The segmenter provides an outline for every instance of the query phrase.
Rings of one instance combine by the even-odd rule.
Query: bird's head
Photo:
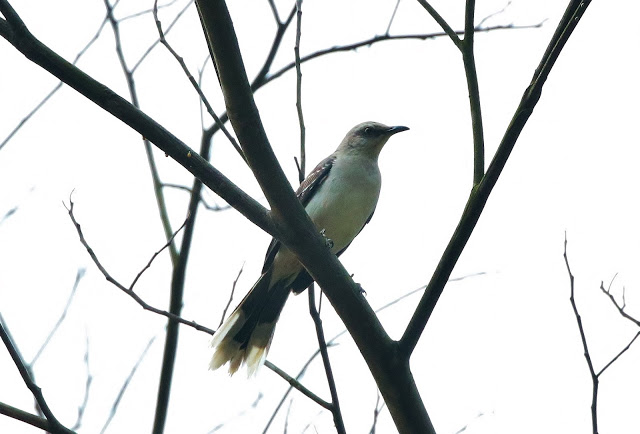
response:
[[[404,126],[389,126],[376,122],[369,121],[357,125],[348,132],[338,148],[338,152],[359,153],[369,155],[374,158],[377,158],[381,150],[391,136],[397,133],[410,129]]]

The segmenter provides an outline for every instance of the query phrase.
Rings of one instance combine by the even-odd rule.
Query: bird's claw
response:
[[[320,234],[324,237],[326,246],[330,249],[332,249],[334,246],[334,241],[327,237],[325,233],[327,231],[324,229],[323,228],[320,232]]]
[[[367,296],[367,292],[364,289],[360,283],[356,282],[354,282],[358,288],[360,295],[365,296]],[[354,275],[355,274],[351,274],[350,276],[353,280]]]

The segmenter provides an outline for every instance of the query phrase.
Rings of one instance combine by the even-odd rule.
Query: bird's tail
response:
[[[216,331],[210,346],[215,348],[209,369],[216,369],[229,362],[229,372],[232,376],[244,362],[248,370],[248,376],[254,375],[259,367],[263,364],[270,346],[277,321],[289,295],[290,289],[283,280],[270,285],[271,275],[271,269],[262,274],[251,290],[235,310]]]

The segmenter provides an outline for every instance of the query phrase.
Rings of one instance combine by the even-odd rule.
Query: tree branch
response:
[[[33,395],[38,405],[45,417],[48,425],[47,429],[56,434],[61,433],[68,434],[72,434],[73,432],[61,424],[54,415],[48,405],[40,388],[32,379],[28,369],[20,356],[14,343],[13,343],[5,329],[2,321],[0,321],[0,337],[14,362],[25,384]],[[15,412],[15,416],[25,416],[25,422],[33,424],[36,420],[32,418],[27,418],[25,412]],[[4,410],[9,411],[10,409],[5,407]]]
[[[476,225],[492,190],[502,172],[519,136],[532,113],[541,95],[543,86],[564,45],[572,33],[590,2],[589,0],[583,2],[572,0],[569,5],[529,85],[522,96],[520,103],[482,180],[472,191],[457,227],[438,264],[423,296],[400,341],[401,353],[411,354],[415,347],[431,315],[449,277]]]
[[[197,153],[141,111],[107,87],[92,78],[62,58],[34,37],[10,5],[7,0],[0,0],[0,10],[7,19],[11,31],[2,32],[2,36],[27,58],[41,67],[138,132],[179,163],[248,219],[271,235],[278,237],[277,231],[266,209],[241,190]],[[0,33],[4,26],[0,25]]]
[[[327,249],[323,238],[312,223],[294,194],[279,165],[270,146],[262,125],[248,80],[229,12],[223,0],[196,2],[223,93],[228,115],[252,170],[272,208],[272,215],[280,233],[279,239],[296,254],[315,280],[319,283],[350,332],[363,355],[388,405],[398,429],[402,432],[416,432],[431,433],[435,432],[419,394],[409,368],[408,359],[398,358],[396,345],[388,336],[370,307],[363,299],[357,286],[335,256]]]
[[[327,349],[327,345],[322,326],[322,321],[315,302],[315,293],[314,289],[315,283],[308,288],[309,307],[309,311],[314,323],[320,352],[322,359],[332,400],[332,404],[330,410],[333,416],[334,422],[336,429],[339,434],[346,434],[344,423],[340,407],[336,385]]]
[[[575,280],[570,268],[567,255],[567,242],[566,235],[565,233],[564,250],[564,254],[563,254],[570,281],[570,301],[577,323],[582,344],[585,358],[589,371],[592,382],[592,401],[591,408],[592,426],[593,434],[598,434],[597,411],[597,404],[599,384],[599,379],[594,369],[585,335],[581,317],[578,311],[575,301],[574,281]]]

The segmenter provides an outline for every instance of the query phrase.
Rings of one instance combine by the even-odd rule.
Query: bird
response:
[[[296,194],[315,226],[323,234],[332,253],[340,256],[370,220],[376,208],[381,188],[381,176],[378,164],[379,154],[390,137],[409,128],[404,126],[390,126],[371,121],[358,124],[349,131],[335,151],[316,166],[297,189]],[[229,374],[233,375],[244,363],[249,377],[254,376],[263,364],[272,341],[277,321],[291,292],[299,295],[313,283],[313,279],[291,251],[274,237],[268,247],[261,275],[248,293],[232,313],[217,330],[211,342],[214,352],[209,367],[214,371],[229,362]]]

